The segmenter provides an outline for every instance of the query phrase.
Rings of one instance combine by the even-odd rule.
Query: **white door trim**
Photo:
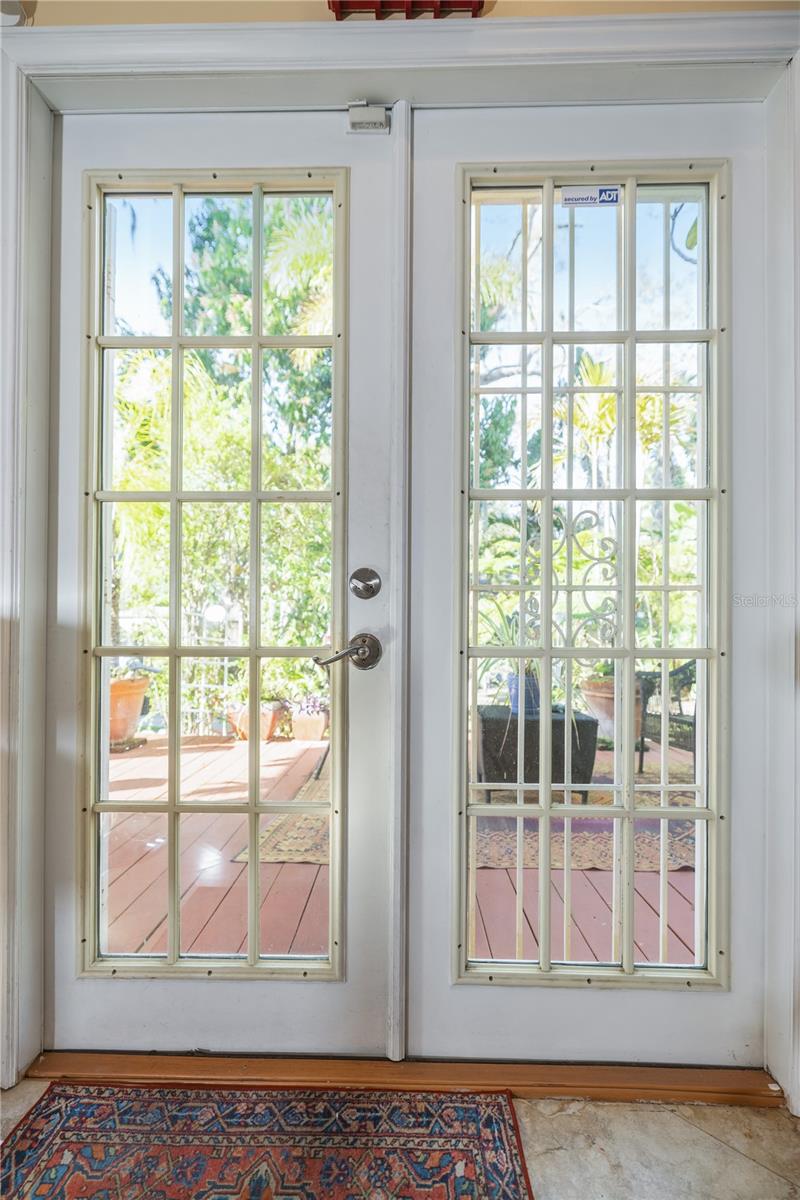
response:
[[[790,12],[719,14],[690,13],[558,20],[536,18],[490,21],[312,23],[103,27],[21,28],[5,32],[4,53],[39,88],[54,111],[79,112],[255,110],[338,106],[363,95],[404,97],[414,105],[682,102],[724,100],[764,100],[800,43],[800,21]]]
[[[398,597],[399,611],[390,612],[390,627],[396,632],[389,653],[395,690],[389,780],[393,801],[389,832],[390,895],[388,939],[389,960],[388,968],[387,1057],[400,1062],[406,1055],[407,1007],[407,933],[408,721],[409,608],[408,604],[410,499],[410,393],[412,165],[413,112],[407,100],[397,101],[392,110],[392,134],[394,140],[394,222],[392,390],[393,427],[391,433],[391,526],[390,567],[395,584],[392,595]]]
[[[343,70],[373,67],[377,69],[506,66],[514,64],[675,63],[787,62],[798,42],[798,18],[792,13],[773,11],[761,13],[692,13],[590,17],[566,19],[528,18],[473,22],[455,20],[439,23],[350,22],[342,26],[330,22],[206,24],[15,28],[4,32],[4,50],[25,73],[39,77],[129,71],[140,73],[219,71],[329,70],[333,61]]]
[[[1,711],[7,731],[0,780],[0,827],[7,839],[0,866],[4,906],[0,921],[3,1016],[1,1086],[11,1086],[41,1045],[43,973],[41,900],[44,776],[35,738],[23,742],[21,647],[44,644],[45,571],[40,547],[46,534],[49,381],[45,370],[28,375],[27,331],[34,313],[43,334],[50,309],[49,259],[52,117],[67,111],[128,112],[169,109],[341,107],[366,85],[385,94],[402,81],[406,100],[394,107],[398,131],[398,185],[408,189],[411,107],[426,104],[487,104],[766,99],[800,45],[800,22],[793,13],[663,16],[395,25],[272,25],[33,29],[4,30],[2,57],[3,135],[2,231],[12,252],[4,254],[2,328],[3,370],[2,454],[3,520],[0,529],[4,629],[0,641]],[[390,1057],[403,1056],[405,948],[405,727],[395,731],[395,812],[392,881],[397,908],[390,933],[393,991],[387,1045]],[[407,477],[407,331],[398,320],[395,388],[398,402],[394,479],[398,487]],[[386,217],[398,223],[397,264],[408,288],[408,202]],[[25,683],[31,708],[44,696],[44,663],[26,661]],[[403,515],[391,554],[395,569],[406,570],[407,529]],[[800,845],[794,844],[793,873],[781,895],[791,903],[800,891]],[[800,1011],[787,1012],[794,1057],[800,1042]],[[43,202],[30,209],[27,181],[35,175]],[[788,138],[796,144],[800,116],[795,102]],[[406,661],[405,632],[393,648],[398,664]],[[795,929],[793,978],[800,974],[800,947]],[[795,1106],[800,1106],[800,1078],[794,1065]],[[38,342],[40,365],[48,360],[46,342]],[[800,734],[795,725],[795,753],[800,756]],[[795,169],[794,197],[800,189]]]
[[[0,1087],[11,1086],[41,1047],[43,1004],[43,880],[44,742],[49,414],[49,342],[50,206],[53,121],[43,99],[22,73],[2,62],[2,192],[0,196],[0,225],[2,229],[2,405],[0,409],[0,598],[2,617],[0,632],[0,845],[0,1003],[3,1009],[0,1042]]]

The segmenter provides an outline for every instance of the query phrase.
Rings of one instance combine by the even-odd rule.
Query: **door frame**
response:
[[[404,1057],[406,988],[408,566],[410,207],[412,109],[419,106],[440,106],[737,100],[764,101],[768,212],[783,235],[771,242],[767,263],[768,325],[776,349],[795,339],[773,383],[784,401],[782,419],[770,420],[767,440],[782,467],[771,492],[781,517],[771,532],[770,592],[800,591],[799,525],[796,508],[800,448],[793,413],[798,397],[800,269],[788,248],[798,242],[800,95],[797,59],[800,28],[792,13],[746,14],[433,23],[203,26],[5,30],[2,52],[3,138],[2,230],[9,251],[3,256],[3,404],[0,458],[3,493],[0,556],[4,625],[0,647],[0,716],[7,731],[0,783],[3,912],[0,929],[3,1013],[1,1086],[12,1086],[44,1043],[45,945],[43,812],[47,770],[41,751],[46,695],[48,465],[51,437],[49,362],[58,338],[51,334],[51,200],[58,187],[57,154],[61,114],[79,112],[342,109],[359,94],[401,95],[394,107],[394,239],[392,476],[396,522],[390,557],[398,582],[397,639],[388,656],[396,684],[392,737],[392,794],[387,1057]],[[770,791],[779,799],[767,807],[768,854],[780,857],[781,871],[770,871],[765,916],[768,950],[766,990],[767,1064],[800,1110],[800,1013],[795,1002],[800,976],[800,838],[791,839],[781,831],[800,828],[800,737],[794,668],[795,622],[790,609],[770,613]]]

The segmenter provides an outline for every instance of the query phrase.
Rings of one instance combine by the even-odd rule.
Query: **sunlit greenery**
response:
[[[561,347],[552,414],[552,478],[543,485],[598,490],[622,487],[623,393],[612,347],[581,346]],[[619,540],[622,534],[620,504],[598,498],[554,506],[552,536],[554,641],[564,640],[568,620],[573,644],[596,648],[617,643],[620,617]],[[637,562],[636,641],[641,646],[694,646],[703,633],[698,626],[698,590],[701,578],[702,505],[681,501],[637,504]],[[703,483],[699,450],[702,433],[699,393],[702,372],[693,346],[673,346],[668,360],[661,346],[655,346],[637,374],[635,396],[636,486],[693,488]],[[519,502],[499,499],[478,504],[476,585],[492,589],[477,598],[479,642],[486,645],[535,644],[541,640],[539,592],[528,593],[525,637],[521,642],[518,587],[540,587],[541,534],[539,501]],[[530,412],[540,412],[541,370],[529,367],[522,378],[514,348],[476,345],[474,374],[484,387],[508,387],[508,394],[481,394],[479,404],[478,458],[473,486],[496,489],[541,486],[542,421],[531,427]],[[521,213],[508,221],[508,244],[503,248],[495,229],[491,246],[481,243],[479,295],[475,303],[477,328],[484,333],[509,330],[509,317],[519,310]],[[669,233],[673,252],[696,266],[698,222],[691,221],[679,246],[674,219]],[[527,430],[521,430],[520,378],[529,390]],[[523,446],[528,460],[527,480],[521,480]],[[684,589],[670,594],[657,590],[666,584]],[[567,597],[563,584],[582,584]]]
[[[332,357],[330,349],[268,348],[261,368],[244,349],[196,348],[185,352],[182,364],[183,418],[180,431],[180,463],[172,462],[172,372],[178,368],[169,352],[153,348],[108,352],[105,373],[107,462],[104,484],[124,492],[166,491],[173,482],[186,491],[249,491],[254,471],[260,471],[261,489],[326,490],[331,484],[332,400]],[[184,502],[180,527],[180,636],[185,645],[247,645],[250,622],[250,505],[246,500]],[[317,645],[330,636],[330,505],[265,505],[260,515],[261,537],[263,643]],[[276,335],[332,333],[332,203],[330,197],[294,195],[264,198],[263,332]],[[253,213],[250,196],[186,197],[184,332],[194,335],[223,337],[252,332]],[[122,644],[166,643],[169,628],[168,577],[169,520],[166,503],[116,504],[106,544],[107,626],[112,641]],[[193,712],[205,728],[212,698],[219,712],[246,689],[246,662],[234,659],[221,675],[212,662],[197,661],[183,683],[183,717]],[[324,677],[307,672],[299,660],[279,660],[264,693],[304,695],[325,689]],[[165,320],[171,319],[173,288],[170,271],[158,266],[150,276]],[[262,445],[253,446],[253,372],[263,369]],[[135,207],[131,205],[129,236],[136,245]]]

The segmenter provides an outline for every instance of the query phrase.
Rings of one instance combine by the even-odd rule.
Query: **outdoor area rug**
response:
[[[510,1093],[453,1093],[204,1087],[108,1086],[54,1083],[6,1140],[2,1150],[0,1195],[25,1200],[243,1200],[391,1200],[532,1200]]]
[[[613,871],[614,867],[614,844],[612,828],[578,829],[576,820],[571,831],[569,861],[572,869]],[[515,829],[486,828],[487,822],[479,822],[474,841],[475,864],[477,868],[502,868],[512,870],[516,868],[517,834]],[[694,822],[671,821],[666,850],[666,868],[671,871],[695,867],[695,833]],[[659,871],[661,840],[659,829],[636,831],[634,839],[634,866],[636,871]],[[539,844],[538,831],[526,828],[523,845],[523,868],[539,867]],[[552,869],[563,869],[565,858],[565,835],[553,828],[550,840]],[[611,822],[594,821],[593,825],[611,826]]]
[[[260,835],[260,862],[328,864],[329,860],[328,818],[325,814],[308,813],[277,815]],[[592,829],[576,827],[591,823],[585,818],[574,822],[571,834],[570,861],[573,870],[614,870],[614,848],[611,821],[591,820]],[[516,867],[516,821],[493,818],[479,821],[474,843],[476,868],[512,869]],[[667,847],[667,869],[671,871],[695,867],[695,822],[672,820],[670,826]],[[660,833],[657,822],[650,821],[651,828],[637,831],[635,837],[635,870],[640,871],[658,871],[660,867]],[[527,828],[524,835],[523,864],[524,868],[537,868],[539,864],[538,830]],[[565,838],[554,820],[551,835],[551,866],[555,869],[563,869]],[[235,861],[247,861],[247,848],[236,856]]]

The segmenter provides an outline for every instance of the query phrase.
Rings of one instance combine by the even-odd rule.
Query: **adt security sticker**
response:
[[[565,206],[591,206],[618,205],[620,201],[620,187],[616,185],[574,186],[561,188],[561,203]]]

